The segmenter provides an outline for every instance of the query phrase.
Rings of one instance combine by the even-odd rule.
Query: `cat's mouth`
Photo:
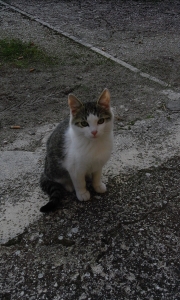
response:
[[[95,136],[91,136],[92,139],[97,139],[99,137]]]

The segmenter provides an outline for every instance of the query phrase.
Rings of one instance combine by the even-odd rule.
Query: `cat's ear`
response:
[[[110,110],[110,93],[108,89],[106,88],[105,88],[99,98],[97,102],[98,105],[103,107],[104,108],[108,110],[109,108]]]
[[[69,94],[68,97],[68,104],[70,108],[71,113],[72,115],[76,115],[77,111],[84,105],[72,94]]]

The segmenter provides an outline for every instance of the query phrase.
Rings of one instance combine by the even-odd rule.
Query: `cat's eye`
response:
[[[98,120],[98,124],[100,124],[104,123],[104,118],[102,118]]]
[[[86,127],[90,125],[85,121],[83,121],[80,123],[82,127]]]

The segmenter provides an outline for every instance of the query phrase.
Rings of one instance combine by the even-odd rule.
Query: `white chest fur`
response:
[[[89,139],[81,135],[76,135],[71,127],[70,127],[66,133],[65,151],[66,155],[63,165],[69,172],[73,169],[75,171],[80,171],[87,175],[97,171],[97,170],[102,168],[109,158],[113,147],[113,135],[112,130],[105,135],[101,136],[94,139]]]

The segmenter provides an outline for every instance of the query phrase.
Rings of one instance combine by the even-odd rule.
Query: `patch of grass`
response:
[[[32,42],[27,43],[22,41],[18,39],[6,40],[8,39],[1,39],[0,42],[0,62],[2,66],[5,63],[9,63],[17,67],[28,67],[30,64],[35,63],[54,64],[55,62],[55,58],[49,57],[46,53],[41,50]]]
[[[130,126],[133,126],[135,124],[135,120],[128,122],[129,127]]]
[[[136,122],[140,120],[139,118],[135,118],[134,120],[128,122],[128,125],[133,126]]]
[[[150,119],[155,117],[152,115],[148,115],[147,114],[146,119]]]

